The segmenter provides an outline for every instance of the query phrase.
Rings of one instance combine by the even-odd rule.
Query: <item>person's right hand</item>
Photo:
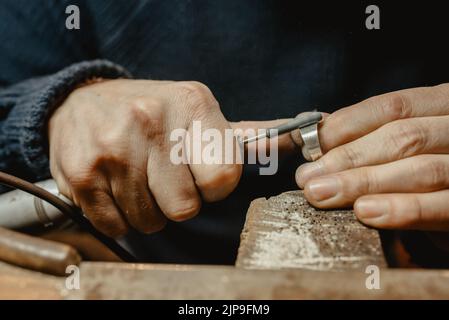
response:
[[[51,173],[57,183],[60,192],[74,201],[100,231],[115,238],[126,233],[129,226],[146,233],[157,231],[165,225],[166,217],[175,221],[181,221],[195,216],[199,211],[202,199],[206,201],[218,201],[227,196],[237,185],[242,169],[240,164],[188,164],[175,165],[170,160],[171,143],[169,139],[172,129],[183,128],[190,132],[193,120],[201,120],[202,129],[215,128],[222,132],[230,126],[222,114],[214,97],[206,86],[196,82],[179,82],[136,80],[108,80],[75,89],[51,117],[49,123],[49,137]]]

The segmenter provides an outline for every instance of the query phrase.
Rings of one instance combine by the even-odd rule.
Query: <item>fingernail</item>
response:
[[[372,219],[382,217],[380,216],[388,215],[390,207],[390,202],[385,200],[379,199],[363,199],[363,198],[355,202],[354,208],[356,212],[359,219],[364,220]]]
[[[321,201],[326,200],[332,198],[336,196],[340,190],[340,184],[338,178],[328,177],[323,178],[318,178],[310,181],[307,187],[309,193],[312,198],[317,201]]]
[[[304,188],[305,184],[312,178],[317,177],[323,174],[324,174],[323,166],[318,162],[312,162],[308,163],[305,163],[298,167],[296,174],[296,180],[300,188]]]

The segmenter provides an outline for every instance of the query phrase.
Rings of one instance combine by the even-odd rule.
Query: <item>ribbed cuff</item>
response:
[[[130,74],[122,67],[106,60],[95,60],[74,64],[52,75],[26,81],[17,86],[13,86],[8,93],[10,97],[16,96],[16,100],[5,124],[4,131],[8,136],[7,140],[12,145],[16,145],[15,151],[20,153],[19,157],[23,161],[26,168],[36,179],[48,178],[49,170],[47,126],[48,117],[76,87],[90,79],[97,77],[110,79],[121,78],[131,78]]]

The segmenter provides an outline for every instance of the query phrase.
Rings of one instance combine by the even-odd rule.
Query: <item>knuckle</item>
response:
[[[192,218],[198,214],[200,210],[201,206],[201,202],[197,199],[189,199],[187,200],[178,200],[172,201],[169,207],[165,210],[164,214],[170,219],[174,221],[183,221]]]
[[[411,123],[410,121],[395,121],[387,125],[388,135],[388,139],[391,143],[392,150],[397,158],[404,158],[418,153],[425,148],[426,140],[426,136],[423,128],[415,123]]]
[[[130,131],[121,124],[122,123],[117,123],[116,129],[108,130],[103,131],[101,134],[96,135],[95,140],[92,141],[94,145],[101,154],[111,154],[120,146],[124,145],[126,140],[126,136]],[[91,158],[97,157],[97,154],[91,154]]]
[[[335,149],[330,152],[331,157],[330,158],[335,160],[331,160],[333,166],[335,166],[335,163],[341,163],[342,168],[338,168],[339,170],[343,169],[356,168],[360,165],[360,160],[362,156],[360,152],[356,150],[348,144],[342,146]]]
[[[410,117],[412,112],[411,105],[405,95],[399,92],[393,93],[384,95],[379,105],[379,99],[373,98],[373,102],[376,107],[373,111],[377,114],[380,114],[383,119],[387,119],[391,121],[402,119]]]
[[[161,134],[164,132],[165,116],[165,108],[163,103],[158,99],[147,97],[137,97],[128,102],[126,106],[127,112],[127,117],[125,121],[126,123],[123,130],[120,131],[120,138],[127,135],[129,131],[129,126],[133,127],[137,125],[141,128],[143,128],[146,134],[155,135]]]
[[[92,160],[88,161],[90,170],[91,178],[97,178],[98,174],[102,174],[106,176],[118,176],[127,173],[128,169],[128,162],[126,153],[115,152],[117,153],[115,154],[112,152],[107,152],[103,154],[98,154],[93,157],[92,156]]]
[[[64,170],[66,180],[68,184],[73,190],[75,193],[82,194],[93,193],[101,189],[104,184],[104,175],[108,173],[108,169],[113,163],[116,172],[126,169],[124,164],[116,165],[121,162],[116,157],[105,155],[98,155],[88,162],[89,165],[74,167],[76,166],[70,166]]]
[[[357,180],[359,181],[359,185],[358,187],[359,189],[357,193],[360,195],[361,194],[370,194],[377,193],[380,189],[378,180],[374,170],[372,170],[368,167],[363,167],[357,170],[357,176],[358,174]]]
[[[181,81],[177,83],[178,88],[188,94],[191,94],[196,95],[194,94],[202,95],[211,94],[211,93],[208,87],[202,83],[197,81]]]
[[[424,161],[420,161],[420,165],[412,171],[415,176],[419,176],[422,182],[426,188],[430,188],[433,190],[438,190],[447,187],[449,172],[448,164],[444,161],[440,159],[429,159]],[[422,173],[427,172],[424,174]]]
[[[413,215],[410,215],[409,221],[408,222],[406,218],[406,223],[412,226],[413,225],[417,225],[424,221],[424,213],[423,206],[421,202],[417,197],[413,196],[412,198],[411,196],[411,202],[414,209],[413,211]]]
[[[217,102],[209,88],[205,85],[199,82],[193,81],[184,81],[176,84],[179,94],[188,105],[193,108],[206,109],[213,107],[218,106],[218,102]]]
[[[344,172],[336,174],[337,179],[339,180],[341,193],[343,201],[346,205],[353,203],[358,197],[365,195],[377,193],[379,189],[379,185],[378,180],[374,173],[367,167],[362,167],[357,169]]]
[[[128,102],[127,103],[127,107],[132,120],[144,121],[151,120],[160,120],[163,116],[163,104],[160,100],[149,97],[137,97]]]
[[[73,171],[69,171],[66,178],[68,183],[73,189],[76,193],[83,193],[88,192],[94,190],[97,182],[96,175],[92,174],[90,170],[75,170]]]

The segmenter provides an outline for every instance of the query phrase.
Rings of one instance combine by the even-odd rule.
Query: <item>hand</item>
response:
[[[217,201],[227,196],[237,185],[242,169],[240,164],[188,164],[175,165],[170,160],[170,132],[176,128],[183,128],[189,131],[194,120],[200,120],[203,128],[216,128],[222,132],[231,126],[221,113],[217,102],[207,87],[197,82],[180,82],[133,80],[110,80],[82,87],[74,91],[54,113],[49,122],[49,135],[51,174],[55,179],[61,193],[72,199],[83,211],[98,229],[109,236],[117,237],[126,233],[129,226],[146,233],[157,231],[165,225],[166,217],[175,221],[181,221],[195,216],[200,209],[202,198],[206,201]]]
[[[73,200],[84,212],[96,228],[114,238],[126,233],[129,226],[146,233],[155,232],[164,227],[167,218],[177,221],[193,218],[200,209],[202,200],[211,202],[223,199],[236,187],[242,171],[241,164],[173,164],[170,158],[172,143],[169,138],[173,129],[185,129],[191,134],[193,120],[200,120],[202,129],[213,128],[218,129],[224,138],[223,130],[231,128],[245,130],[272,127],[283,121],[228,123],[220,111],[218,103],[206,85],[195,82],[181,82],[134,80],[110,80],[78,88],[70,95],[51,117],[49,123],[50,169],[61,193]],[[279,149],[285,153],[295,150],[295,144],[287,137],[280,137]],[[217,163],[226,163],[221,158]]]
[[[314,205],[320,208],[345,207],[354,204],[355,213],[362,222],[378,228],[392,228],[449,231],[449,83],[435,87],[408,89],[371,98],[356,105],[341,109],[330,115],[324,120],[319,133],[322,146],[325,155],[316,162],[306,164],[298,168],[296,178],[298,185],[304,189],[307,199]]]

